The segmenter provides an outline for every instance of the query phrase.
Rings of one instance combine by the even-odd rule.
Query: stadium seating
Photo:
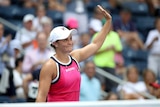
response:
[[[11,103],[12,102],[10,98],[5,96],[2,96],[1,94],[0,99],[0,103]]]
[[[17,28],[21,28],[23,25],[21,24],[23,24],[21,20],[9,19],[8,21],[16,26]],[[16,33],[16,31],[12,29],[5,26],[5,35],[8,34],[12,34],[12,38],[14,38]]]
[[[16,6],[14,5],[10,6],[0,6],[0,16],[3,18],[7,19],[11,19],[17,14],[18,14],[20,9]]]
[[[153,28],[154,28],[154,22],[155,18],[150,16],[144,17],[146,16],[137,16],[139,17],[135,17],[136,25],[138,29],[138,30],[142,31],[145,30],[149,30]]]
[[[18,20],[16,19],[22,20],[24,16],[25,15],[29,13],[34,14],[35,14],[35,9],[31,8],[24,8],[14,5],[10,5],[12,6],[0,6],[0,16],[5,19],[14,19]]]
[[[149,13],[147,4],[143,3],[133,2],[124,2],[123,4],[122,2],[122,7],[130,9],[131,11],[134,15],[142,16],[146,15],[144,16],[150,15],[147,13]]]
[[[27,14],[31,14],[35,15],[35,9],[33,8],[27,8],[21,7],[17,7],[17,13],[13,15],[15,16],[13,18],[17,20],[22,20],[25,15]]]
[[[144,41],[143,39],[144,43],[146,39],[149,31],[154,28],[154,24],[155,18],[150,16],[137,16],[135,17],[134,15],[134,19],[136,26],[137,30],[143,35]]]
[[[136,65],[140,72],[143,72],[144,69],[147,68],[147,64],[148,52],[143,50],[134,50],[130,48],[124,48],[122,52],[122,54],[124,58],[125,62],[125,66],[134,65]]]
[[[48,10],[47,12],[47,16],[49,16],[53,21],[55,26],[62,25],[63,25],[63,13],[58,11]]]

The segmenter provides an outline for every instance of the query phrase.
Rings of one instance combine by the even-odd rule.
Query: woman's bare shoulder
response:
[[[47,73],[50,73],[48,74],[53,73],[56,71],[56,62],[51,59],[50,59],[46,61],[42,67],[42,72],[46,72],[47,70]]]
[[[77,50],[73,50],[70,54],[74,59],[77,59],[75,60],[79,62],[80,55],[79,52],[80,54],[80,49],[75,49]]]

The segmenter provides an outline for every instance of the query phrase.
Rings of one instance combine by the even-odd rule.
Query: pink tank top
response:
[[[80,87],[81,76],[80,75],[79,66],[76,60],[70,56],[69,57],[70,60],[69,63],[63,63],[59,61],[54,57],[50,57],[56,62],[57,68],[57,75],[55,79],[53,80],[52,81],[47,98],[47,102],[65,101],[79,101]]]

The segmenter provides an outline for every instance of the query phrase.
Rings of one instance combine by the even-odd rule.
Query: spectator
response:
[[[0,84],[0,102],[3,102],[1,103],[6,102],[14,102],[12,101],[16,100],[16,91],[14,90],[16,90],[13,80],[13,74],[12,70],[9,70],[5,68],[2,73],[1,75]]]
[[[127,69],[124,62],[125,62],[123,57],[121,53],[116,53],[115,58],[116,67],[115,72],[116,70],[116,75],[120,78],[126,80],[126,74],[125,76]]]
[[[89,34],[87,33],[82,33],[84,34],[81,34],[79,43],[80,41],[79,46],[81,48],[82,48],[89,44],[91,40],[91,38]],[[84,67],[86,62],[89,61],[90,61],[94,58],[91,57],[86,60],[81,62],[80,61],[80,66],[83,68]]]
[[[95,101],[100,100],[101,94],[101,87],[100,82],[97,78],[93,77],[95,76],[95,71],[96,73],[95,68],[96,67],[95,64],[92,62],[87,62],[85,65],[84,69],[84,73],[82,74],[81,75],[81,81],[80,96],[80,101]]]
[[[115,31],[117,31],[121,39],[121,41],[123,45],[123,49],[122,54],[125,62],[124,63],[125,66],[131,65],[132,64],[137,66],[140,71],[140,72],[144,70],[147,66],[146,58],[148,55],[147,51],[145,50],[144,49],[144,45],[139,36],[139,32],[137,31],[135,26],[131,19],[132,17],[132,15],[129,9],[125,8],[123,8],[120,12],[120,19],[115,20],[113,25],[114,25],[113,27]]]
[[[32,25],[34,17],[32,14],[28,14],[26,15],[25,15],[23,19],[24,27],[19,30],[16,34],[15,39],[18,39],[21,43],[22,46],[24,50],[24,54],[30,49],[32,48],[32,42],[35,38],[36,37],[36,33],[33,29],[33,23]]]
[[[51,18],[47,17],[43,17],[41,20],[42,27],[42,31],[46,34],[47,38],[48,38],[51,31],[54,25],[54,24]]]
[[[66,8],[63,4],[59,3],[59,1],[57,0],[48,0],[48,10],[54,10],[62,12],[65,12]]]
[[[43,4],[45,0],[19,0],[19,2],[23,2],[23,7],[28,8],[34,8],[38,6],[39,5]]]
[[[22,49],[21,44],[19,40],[14,39],[14,40],[11,41],[11,46],[14,52],[14,56],[10,57],[10,62],[11,68],[15,68],[15,62],[16,58],[18,58],[22,56],[23,56],[22,53]]]
[[[114,30],[117,31],[122,40],[122,42],[125,47],[129,45],[129,46],[132,45],[133,45],[133,43],[138,45],[138,49],[144,49],[144,46],[142,41],[139,36],[139,33],[138,33],[134,24],[131,20],[132,16],[132,15],[129,9],[123,8],[120,12],[120,19],[116,20],[115,21],[113,25]]]
[[[109,5],[109,6],[111,13],[116,14],[118,14],[121,7],[119,2],[117,1],[119,0],[105,0],[108,1]]]
[[[106,38],[102,46],[98,52],[92,57],[94,57],[94,61],[96,65],[97,66],[106,71],[107,72],[111,73],[111,74],[116,76],[115,71],[116,64],[114,58],[115,58],[115,54],[118,53],[120,53],[122,50],[122,45],[118,34],[111,29]],[[114,90],[116,86],[116,84],[112,81],[111,80],[106,78],[105,81],[105,91],[109,92]],[[92,37],[95,38],[98,33],[97,33]]]
[[[101,20],[103,19],[103,16],[98,9],[99,8],[96,8],[94,9],[93,18],[91,18],[89,25],[89,32],[92,37],[96,32],[100,31],[101,27],[102,29],[102,24]]]
[[[33,26],[34,30],[38,32],[42,31],[42,25],[41,21],[43,17],[47,17],[46,14],[46,10],[44,6],[45,5],[38,5],[36,9],[36,16],[33,21]]]
[[[145,93],[147,90],[145,83],[142,81],[137,80],[139,79],[139,74],[138,69],[134,66],[129,66],[127,72],[127,82],[123,85],[119,85],[117,89],[118,89],[118,92],[124,97],[122,98],[126,100],[137,99],[144,99],[144,96],[140,94],[142,94]]]
[[[37,81],[39,81],[40,69],[38,69],[30,73],[28,73],[24,79],[23,83],[23,87],[27,98],[27,102],[35,102],[38,91],[39,82]]]
[[[148,3],[149,10],[151,15],[158,16],[160,15],[160,0],[146,0],[147,5]]]
[[[13,55],[13,49],[12,51],[10,43],[11,39],[11,35],[6,35],[8,36],[4,37],[4,27],[2,23],[0,23],[0,69],[1,67],[0,72],[0,78],[1,76],[1,75],[4,70],[8,65],[9,59],[6,60],[4,55],[8,55],[8,57],[14,56]]]
[[[101,20],[97,19],[91,19],[90,23],[89,24],[89,33],[91,37],[96,33],[99,31],[100,31],[102,24]]]
[[[25,101],[26,99],[26,98],[23,87],[23,80],[25,75],[23,73],[22,69],[23,57],[19,57],[21,58],[16,58],[15,65],[15,69],[13,71],[13,78],[16,89],[16,97],[22,101],[22,100]]]
[[[15,87],[13,81],[13,73],[11,69],[8,69],[9,65],[8,62],[9,64],[9,59],[12,55],[13,57],[13,49],[12,51],[10,43],[11,37],[11,35],[6,35],[8,36],[4,37],[4,27],[2,23],[0,23],[0,96],[1,100],[0,102],[4,102],[2,101],[8,100],[5,102],[9,102],[13,99],[12,98],[14,99],[16,94],[15,93]],[[4,55],[8,55],[8,57],[4,57],[6,56]],[[7,60],[5,59],[7,58]]]
[[[159,49],[160,45],[160,17],[157,17],[155,21],[155,29],[150,31],[149,31],[146,42],[145,44],[147,49],[149,50],[148,63],[148,68],[152,70],[158,78],[158,74],[160,74],[160,51]]]
[[[47,17],[43,17],[41,20],[42,28],[43,29],[42,32],[44,32],[46,34],[48,41],[47,48],[48,48],[52,51],[53,50],[54,51],[52,47],[51,49],[49,42],[49,38],[48,38],[52,29],[54,24],[51,18]],[[37,43],[37,42],[36,41],[36,43]]]
[[[33,8],[34,6],[33,2],[30,0],[24,0],[23,3],[23,7],[28,8]]]
[[[24,55],[23,70],[26,74],[27,73],[31,72],[37,69],[40,69],[43,63],[47,60],[48,60],[51,54],[50,55],[50,51],[51,50],[47,49],[47,45],[48,41],[47,39],[48,39],[45,33],[43,32],[41,32],[37,34],[36,39],[38,43],[38,48],[34,49],[34,48],[27,52],[25,56]]]
[[[153,71],[149,69],[145,69],[147,70],[144,70],[143,77],[145,84],[147,88],[147,91],[151,94],[153,95],[153,88],[151,88],[150,84],[156,82],[156,77]]]
[[[81,48],[89,44],[91,40],[91,38],[89,34],[87,33],[83,33],[82,35],[81,33],[80,40],[80,46]]]

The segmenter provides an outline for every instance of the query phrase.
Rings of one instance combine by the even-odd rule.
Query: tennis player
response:
[[[55,49],[55,53],[43,66],[41,70],[40,77],[38,93],[37,97],[36,102],[46,102],[75,101],[79,101],[80,87],[80,82],[81,80],[79,67],[78,63],[84,60],[93,55],[97,52],[105,40],[106,36],[110,29],[112,21],[112,18],[110,14],[99,5],[98,6],[99,9],[106,19],[107,20],[100,32],[99,32],[97,37],[93,40],[93,42],[86,46],[80,49],[74,50],[72,50],[73,45],[72,36],[72,34],[76,31],[73,29],[70,30],[62,26],[56,27],[51,31],[49,39],[50,39],[51,46]]]

